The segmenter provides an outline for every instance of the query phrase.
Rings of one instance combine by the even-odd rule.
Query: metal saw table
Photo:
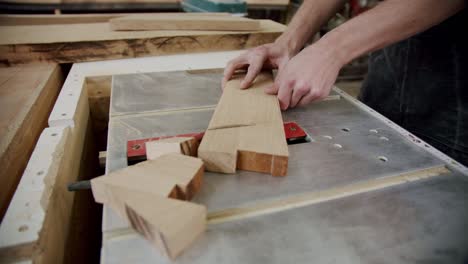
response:
[[[333,93],[338,99],[316,102],[305,108],[293,109],[283,113],[283,121],[296,121],[309,134],[310,142],[288,146],[290,154],[287,177],[277,177],[253,172],[239,171],[233,175],[206,172],[202,189],[193,201],[207,206],[209,216],[207,231],[193,245],[173,262],[162,256],[144,239],[137,234],[108,207],[104,207],[102,263],[348,263],[465,263],[468,259],[468,181],[466,169],[435,150],[336,88]],[[128,140],[205,131],[221,93],[220,85],[221,75],[219,71],[194,71],[161,72],[113,76],[106,166],[106,173],[127,166],[126,145]],[[418,174],[448,165],[450,171],[442,174]],[[247,207],[249,213],[236,215]]]

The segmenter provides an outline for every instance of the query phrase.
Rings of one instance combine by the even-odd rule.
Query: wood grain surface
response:
[[[260,29],[255,31],[225,31],[179,30],[132,31],[119,32],[111,30],[108,23],[97,23],[53,25],[0,26],[0,64],[7,65],[31,62],[50,62],[65,63],[139,57],[184,53],[231,50],[245,49],[274,41],[284,30],[285,26],[269,20],[259,20]]]
[[[14,192],[38,138],[43,129],[47,126],[47,119],[60,90],[63,80],[62,73],[59,66],[55,64],[39,65],[35,66],[25,65],[16,67],[0,68],[0,166],[2,169],[0,173],[0,219],[2,218],[8,206],[8,204]]]
[[[241,76],[236,77],[228,82],[224,89],[223,94],[216,108],[207,130],[200,145],[198,155],[205,163],[207,170],[226,173],[234,173],[238,169],[267,173],[277,176],[283,176],[287,174],[288,152],[280,109],[276,96],[266,94],[263,88],[274,83],[271,73],[261,73],[250,88],[244,90],[240,89]]]

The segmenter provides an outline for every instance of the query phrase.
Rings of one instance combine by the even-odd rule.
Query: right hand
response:
[[[244,89],[249,87],[255,79],[262,69],[278,69],[279,72],[292,57],[292,55],[287,46],[276,42],[274,43],[267,44],[251,49],[230,61],[227,65],[224,71],[224,75],[222,85],[223,88],[233,75],[237,69],[247,68],[247,73],[239,88]]]

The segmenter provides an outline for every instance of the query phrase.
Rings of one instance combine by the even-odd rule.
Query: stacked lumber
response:
[[[0,68],[0,165],[1,169],[0,174],[0,219],[2,219],[18,183],[41,132],[47,125],[47,120],[57,97],[63,82],[63,78],[60,67],[55,64],[50,64],[46,65],[35,65],[37,66],[25,65],[16,67]]]
[[[100,15],[94,18],[89,16],[79,18],[75,17],[76,21],[85,21],[78,24],[72,23],[70,18],[60,18],[65,24],[60,24],[43,17],[34,17],[35,21],[42,21],[40,25],[33,24],[24,19],[20,21],[21,25],[11,26],[14,20],[11,16],[2,19],[9,21],[10,25],[0,26],[0,63],[7,65],[32,62],[47,62],[64,63],[116,59],[193,52],[233,50],[244,49],[272,42],[281,34],[285,26],[270,20],[247,20],[238,18],[234,19],[238,25],[241,24],[243,29],[247,29],[246,25],[250,26],[248,30],[225,30],[227,23],[222,23],[223,27],[214,28],[215,23],[210,23],[211,30],[160,30],[130,31],[113,31],[108,21],[112,18],[119,22],[120,17]],[[165,19],[176,19],[184,22],[191,21],[195,25],[208,25],[204,21],[208,18],[216,20],[223,19],[233,19],[226,15],[194,15],[184,14],[165,15]],[[147,13],[141,17],[148,17]]]

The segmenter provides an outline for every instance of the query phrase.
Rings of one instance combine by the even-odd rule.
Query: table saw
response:
[[[208,230],[188,249],[173,262],[162,256],[143,238],[136,233],[108,207],[104,206],[103,227],[102,263],[353,263],[462,263],[468,260],[468,182],[467,169],[335,87],[331,99],[313,103],[308,106],[283,112],[283,122],[293,121],[300,125],[308,135],[307,142],[288,146],[290,155],[287,177],[273,177],[265,174],[243,171],[233,174],[205,173],[203,186],[193,201],[205,205],[208,211]],[[107,149],[106,174],[127,166],[127,141],[132,140],[205,131],[222,92],[220,88],[222,72],[218,69],[199,70],[195,69],[113,75]],[[232,58],[238,53],[229,53]]]

